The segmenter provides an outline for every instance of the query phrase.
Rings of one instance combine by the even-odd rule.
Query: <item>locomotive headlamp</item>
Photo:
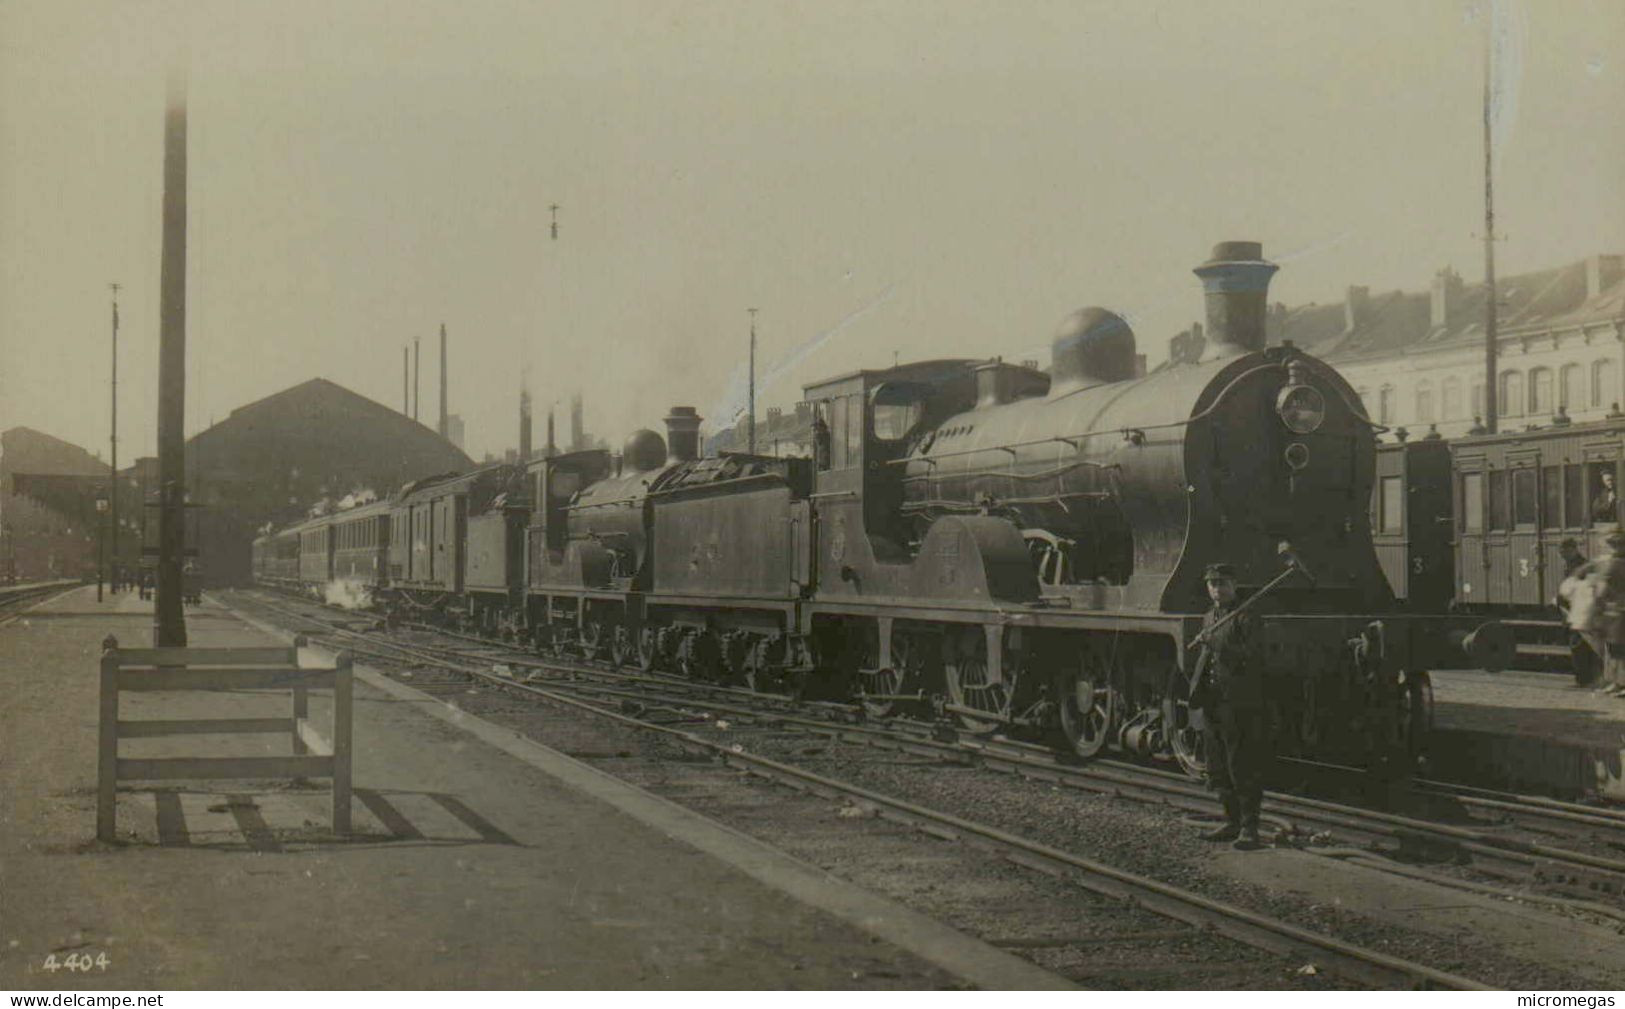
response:
[[[1309,385],[1291,385],[1282,389],[1277,400],[1277,412],[1288,429],[1296,434],[1303,435],[1316,431],[1324,421],[1326,411],[1325,400],[1319,391]]]

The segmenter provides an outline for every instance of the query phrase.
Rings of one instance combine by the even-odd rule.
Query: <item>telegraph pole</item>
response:
[[[756,317],[758,309],[749,307],[750,328],[748,399],[748,452],[754,456],[756,449],[755,399],[756,385],[756,347],[757,343],[756,326]]]
[[[163,221],[160,284],[160,352],[158,426],[160,485],[160,535],[153,643],[160,647],[184,647],[187,643],[182,594],[185,513],[184,404],[185,398],[187,183],[187,104],[184,77],[171,76],[165,119]]]
[[[1492,129],[1493,15],[1486,11],[1486,41],[1484,63],[1483,106],[1485,229],[1484,240],[1486,287],[1486,308],[1485,325],[1486,341],[1485,360],[1486,376],[1484,401],[1486,430],[1492,434],[1498,431],[1498,313],[1494,255],[1495,240],[1492,165]]]
[[[419,418],[420,396],[420,338],[414,335],[413,346],[413,390],[412,419],[416,422]]]
[[[410,395],[410,349],[403,344],[403,415],[410,416],[411,412]]]
[[[111,390],[110,485],[112,536],[112,590],[115,594],[120,588],[119,568],[120,546],[117,439],[117,353],[119,322],[117,296],[121,286],[117,282],[109,284],[112,294],[111,331]]]

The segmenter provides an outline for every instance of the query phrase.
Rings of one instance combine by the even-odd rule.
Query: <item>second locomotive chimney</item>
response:
[[[667,443],[669,447],[669,459],[674,462],[685,462],[697,459],[699,455],[699,443],[698,432],[702,420],[693,406],[673,406],[668,416],[664,418],[667,429]]]
[[[1270,280],[1279,267],[1263,259],[1261,242],[1229,241],[1215,245],[1210,260],[1192,271],[1202,280],[1205,291],[1208,345],[1220,356],[1263,350],[1266,344],[1267,291]]]
[[[519,458],[522,463],[531,457],[532,439],[531,402],[528,390],[521,389],[520,404]]]

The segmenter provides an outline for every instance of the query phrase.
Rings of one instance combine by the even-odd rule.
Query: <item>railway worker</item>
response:
[[[1226,820],[1223,826],[1202,836],[1205,841],[1232,841],[1237,849],[1248,850],[1262,847],[1259,830],[1263,772],[1269,757],[1263,683],[1262,628],[1257,616],[1248,610],[1231,616],[1239,605],[1235,567],[1229,563],[1209,564],[1203,576],[1212,605],[1204,618],[1204,631],[1214,627],[1222,618],[1231,617],[1205,639],[1190,703],[1203,711],[1205,723],[1205,751],[1210,783],[1219,794]]]
[[[1554,600],[1571,631],[1570,650],[1575,680],[1581,685],[1588,685],[1597,677],[1596,669],[1602,660],[1604,648],[1601,638],[1592,628],[1597,582],[1587,577],[1588,565],[1575,540],[1567,537],[1558,547],[1563,566],[1563,577]]]

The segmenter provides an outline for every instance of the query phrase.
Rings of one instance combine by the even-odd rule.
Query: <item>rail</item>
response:
[[[236,779],[255,778],[330,778],[332,782],[332,828],[335,835],[349,834],[352,773],[352,659],[344,652],[331,668],[299,668],[296,648],[177,648],[121,649],[115,637],[107,637],[100,663],[97,838],[111,843],[116,837],[116,789],[120,780]],[[278,690],[292,691],[291,717],[121,720],[119,697],[124,692]],[[123,758],[118,755],[120,739],[200,734],[252,734],[288,733],[293,754],[286,756]],[[309,722],[309,690],[330,688],[334,694],[331,741],[324,740]]]

